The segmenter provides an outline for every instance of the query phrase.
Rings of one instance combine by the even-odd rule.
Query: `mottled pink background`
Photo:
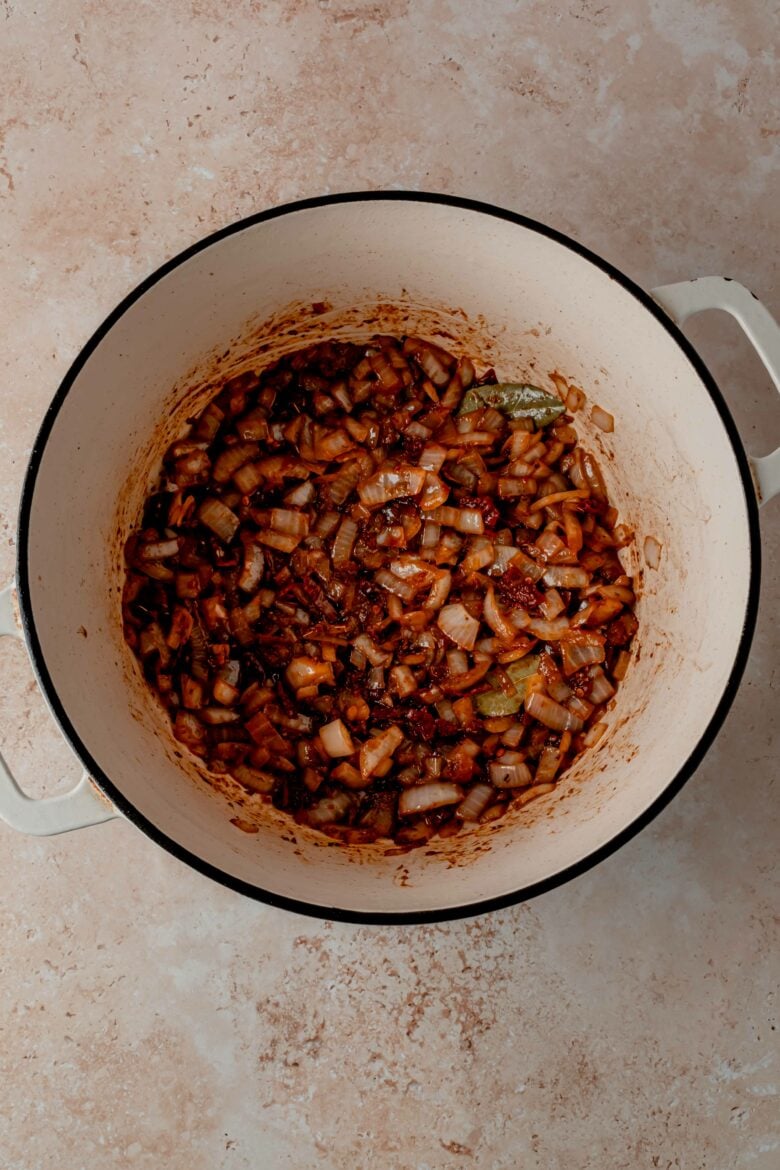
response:
[[[0,1165],[6,1170],[137,1167],[141,1170],[516,1170],[770,1169],[779,1165],[777,790],[778,503],[764,514],[765,568],[760,623],[747,677],[720,739],[693,780],[648,831],[587,877],[536,901],[480,920],[426,928],[376,929],[323,925],[254,905],[194,874],[121,822],[51,840],[26,839],[0,827]],[[441,190],[498,202],[570,232],[646,286],[709,273],[733,275],[779,311],[773,265],[778,223],[777,11],[759,0],[416,1],[0,0],[0,453],[0,584],[13,575],[16,507],[26,460],[41,416],[69,364],[96,326],[130,288],[171,254],[236,218],[284,200],[330,191],[388,187]],[[78,771],[46,714],[21,647],[3,645],[0,716],[3,750],[34,794],[70,784]],[[760,366],[733,322],[715,317],[690,328],[733,408],[750,451],[764,453],[778,438],[780,410]]]

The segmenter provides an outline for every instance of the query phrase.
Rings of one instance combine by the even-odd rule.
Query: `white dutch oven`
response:
[[[20,791],[4,765],[0,769],[0,816],[20,831],[50,835],[124,815],[179,858],[238,891],[309,914],[374,921],[420,921],[473,913],[526,897],[580,873],[645,825],[697,767],[722,722],[742,674],[754,626],[759,582],[757,501],[780,490],[780,451],[750,466],[717,386],[676,325],[699,309],[724,308],[740,320],[774,378],[780,368],[779,328],[745,288],[718,277],[643,292],[607,264],[556,232],[514,214],[459,199],[392,192],[316,199],[265,212],[219,232],[161,268],[124,301],[92,338],[70,370],[44,420],[32,453],[21,508],[17,586],[26,641],[47,702],[86,771],[80,785],[64,796],[33,802]],[[547,384],[556,369],[574,381],[617,419],[614,435],[594,431],[584,411],[577,425],[600,456],[613,502],[638,536],[625,555],[628,570],[641,578],[638,648],[600,745],[574,766],[551,795],[502,821],[404,855],[381,846],[346,849],[281,820],[278,813],[238,809],[180,753],[123,640],[120,627],[121,547],[168,442],[225,376],[321,336],[365,336],[379,329],[424,333],[494,364],[501,374]],[[9,589],[0,595],[0,633],[17,634]],[[657,570],[643,563],[644,537],[654,537],[663,548]],[[258,831],[245,833],[231,822],[238,815]],[[332,308],[315,316],[309,307],[323,300]]]

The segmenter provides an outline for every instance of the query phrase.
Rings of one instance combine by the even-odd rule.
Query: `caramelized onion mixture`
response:
[[[580,444],[569,413],[584,403],[582,392],[557,381],[563,397],[526,384],[498,382],[493,369],[479,376],[472,361],[418,338],[377,336],[366,345],[329,341],[295,352],[264,371],[234,377],[166,453],[159,489],[147,499],[142,525],[127,541],[123,611],[125,636],[172,720],[174,735],[213,772],[228,774],[301,822],[351,844],[387,838],[409,847],[490,819],[551,790],[563,771],[604,734],[603,712],[624,677],[637,624],[632,584],[617,556],[631,537],[610,505],[598,463]],[[611,430],[612,417],[601,411],[600,426]]]

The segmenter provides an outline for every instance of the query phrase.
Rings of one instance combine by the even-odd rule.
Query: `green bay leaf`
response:
[[[531,418],[538,427],[544,427],[555,421],[565,410],[564,403],[555,395],[535,386],[517,383],[496,383],[498,384],[473,387],[464,395],[458,414],[462,416],[478,409],[490,406],[498,410],[510,419]]]

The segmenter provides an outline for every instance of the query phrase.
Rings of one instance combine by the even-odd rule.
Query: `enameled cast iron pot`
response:
[[[780,491],[780,452],[750,464],[716,384],[677,326],[692,312],[719,307],[737,316],[776,381],[780,363],[780,330],[745,288],[717,276],[662,288],[649,295],[599,258],[555,231],[510,212],[448,196],[394,193],[329,196],[276,208],[227,227],[168,262],[127,297],[93,336],[71,368],[46,415],[32,452],[20,511],[17,583],[24,637],[50,708],[86,771],[80,785],[67,795],[34,802],[21,793],[4,765],[0,769],[0,816],[20,831],[50,835],[123,815],[173,854],[231,888],[274,904],[321,916],[378,922],[434,920],[475,913],[528,897],[581,873],[645,826],[693,772],[712,742],[738,687],[754,629],[759,585],[758,500]],[[640,577],[638,649],[609,718],[609,734],[564,776],[553,794],[498,822],[403,855],[381,846],[346,848],[288,823],[271,809],[251,834],[234,827],[236,812],[179,750],[121,635],[122,547],[166,446],[225,377],[318,338],[393,331],[420,332],[492,363],[503,376],[549,384],[551,370],[567,375],[616,418],[614,435],[593,430],[586,410],[576,417],[581,436],[599,455],[613,503],[638,536],[625,555],[628,571]],[[0,633],[17,634],[9,588],[0,595]],[[660,565],[653,570],[643,559],[647,535],[661,543]],[[310,305],[324,300],[330,311],[315,316]]]

